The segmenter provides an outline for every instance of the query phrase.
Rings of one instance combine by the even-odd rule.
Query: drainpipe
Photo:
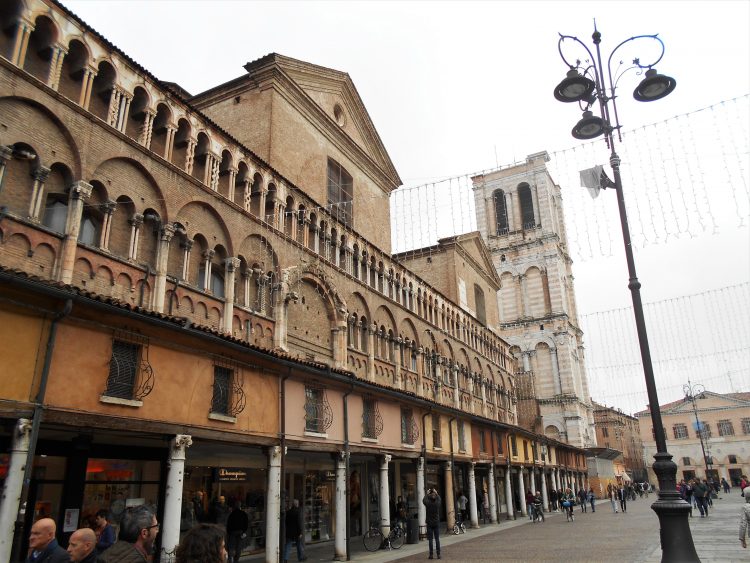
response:
[[[58,322],[71,314],[73,303],[71,299],[66,299],[62,311],[55,314],[52,319],[46,347],[45,356],[39,387],[35,400],[34,411],[28,451],[24,472],[24,478],[19,511],[16,522],[16,538],[24,523],[20,518],[20,509],[27,500],[37,442],[44,409],[44,402],[56,337]],[[17,552],[14,560],[20,560],[20,550],[22,542],[19,538],[16,544]]]
[[[349,508],[350,504],[350,482],[349,478],[350,472],[350,449],[348,423],[348,396],[354,392],[354,384],[352,383],[350,390],[343,395],[344,438],[346,484],[345,489],[346,523],[346,560],[351,561],[350,542],[350,512]]]

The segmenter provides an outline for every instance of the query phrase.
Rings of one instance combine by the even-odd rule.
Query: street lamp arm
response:
[[[561,58],[570,69],[572,70],[581,68],[581,61],[578,59],[576,59],[576,64],[572,65],[566,58],[563,53],[562,48],[562,44],[565,39],[571,39],[576,42],[583,47],[588,54],[590,58],[589,59],[592,63],[589,68],[593,66],[596,74],[596,68],[593,62],[595,60],[594,56],[586,44],[576,37],[575,36],[565,35],[558,32],[560,37],[558,41],[558,50]]]
[[[660,62],[665,52],[665,47],[663,41],[658,37],[658,33],[653,35],[640,35],[631,37],[623,41],[612,50],[608,59],[607,69],[610,77],[610,88],[613,92],[611,76],[612,76],[611,66],[612,60],[617,51],[623,46],[628,43],[640,39],[652,39],[658,42],[661,48],[661,52],[656,60],[649,64],[643,65],[640,61],[640,57],[635,58],[633,61],[634,67],[630,68],[648,69],[652,68]]]

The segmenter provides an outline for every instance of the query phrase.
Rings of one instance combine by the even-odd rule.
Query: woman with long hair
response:
[[[214,524],[201,523],[189,530],[185,535],[177,548],[175,558],[175,563],[225,563],[227,559],[227,552],[225,548],[225,533],[222,527]]]

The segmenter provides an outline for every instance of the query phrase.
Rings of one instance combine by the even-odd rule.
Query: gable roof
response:
[[[218,99],[233,96],[244,90],[258,88],[260,84],[273,83],[278,91],[290,101],[299,105],[310,119],[315,119],[323,131],[333,138],[344,138],[353,145],[378,172],[389,191],[399,188],[402,182],[355,86],[348,73],[274,53],[270,53],[244,65],[247,74],[213,87],[190,98],[190,102],[200,108],[213,104]],[[331,108],[323,107],[320,102],[323,95],[333,95],[341,104],[352,121],[351,135],[338,124]]]
[[[484,274],[495,287],[498,291],[500,287],[500,280],[488,249],[479,231],[472,232],[439,239],[438,244],[448,246],[454,245],[460,249],[463,256],[470,261],[476,270]]]

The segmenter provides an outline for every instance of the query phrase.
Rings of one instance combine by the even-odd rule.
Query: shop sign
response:
[[[218,473],[218,481],[222,482],[235,481],[247,481],[247,471],[243,469],[231,468],[219,468]]]
[[[428,474],[437,474],[438,472],[438,465],[426,464],[425,468],[425,472]]]
[[[331,470],[326,470],[324,474],[324,479],[328,481],[334,481],[336,480],[336,476],[335,471]]]

